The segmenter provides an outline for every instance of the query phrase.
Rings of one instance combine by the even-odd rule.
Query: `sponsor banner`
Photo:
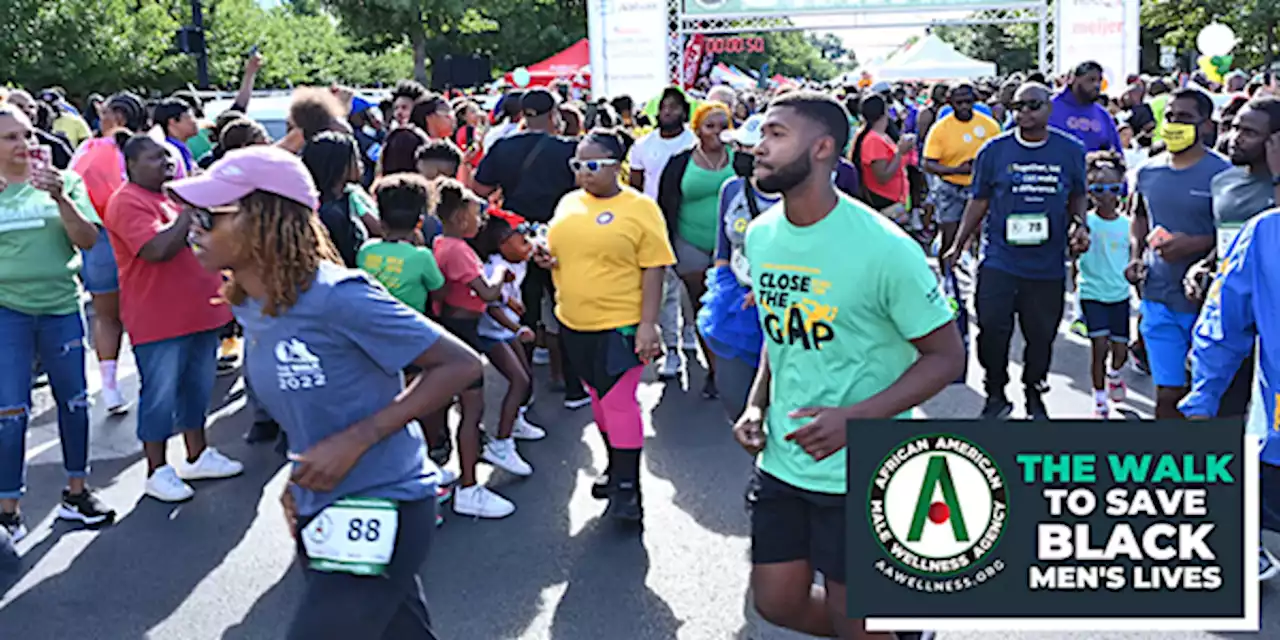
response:
[[[848,438],[848,609],[850,617],[867,618],[869,630],[1071,631],[1258,630],[1258,440],[1246,436],[1242,421],[1059,421],[1036,423],[967,421],[851,421]]]
[[[686,89],[693,88],[702,74],[703,58],[706,53],[706,36],[700,33],[689,36],[685,45],[684,66],[681,81],[682,86]]]
[[[1018,6],[1040,5],[1034,0],[684,0],[683,6],[684,14],[690,16],[740,15],[747,16],[793,15],[799,13],[830,13],[848,11],[870,12],[879,11],[883,12],[925,10],[971,10]]]
[[[611,96],[629,95],[639,100],[658,93],[669,84],[666,53],[668,44],[666,0],[588,0],[588,35],[590,50],[592,95],[597,96]]]
[[[1139,0],[1055,0],[1058,36],[1055,40],[1057,51],[1055,57],[1056,73],[1071,73],[1081,62],[1096,61],[1103,67],[1104,90],[1116,95],[1125,89],[1127,76],[1140,72]]]

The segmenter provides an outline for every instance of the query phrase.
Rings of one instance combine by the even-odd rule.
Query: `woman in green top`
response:
[[[666,219],[677,261],[674,269],[686,288],[695,316],[701,307],[701,299],[706,291],[705,276],[713,262],[712,257],[716,242],[720,192],[724,183],[734,178],[732,150],[724,144],[721,134],[731,127],[731,113],[727,105],[715,101],[698,104],[690,121],[697,140],[693,147],[672,157],[663,170],[659,187],[658,201]],[[699,334],[702,351],[707,358],[708,374],[704,381],[702,395],[709,400],[719,396],[714,380],[714,357]]]
[[[33,362],[38,357],[48,376],[57,405],[59,433],[68,481],[57,516],[97,526],[112,521],[115,514],[96,499],[87,488],[89,409],[86,390],[84,332],[79,312],[79,290],[75,279],[80,267],[79,249],[90,249],[98,239],[98,218],[82,181],[75,173],[55,171],[48,157],[39,158],[32,123],[20,109],[0,103],[0,531],[15,542],[27,534],[17,505],[24,490],[25,438],[30,416]]]

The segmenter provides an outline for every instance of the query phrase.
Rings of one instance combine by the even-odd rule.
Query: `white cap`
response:
[[[721,134],[722,142],[729,143],[735,142],[744,147],[754,147],[762,141],[763,135],[762,129],[765,117],[761,114],[756,114],[749,117],[742,126],[735,129],[724,130]]]

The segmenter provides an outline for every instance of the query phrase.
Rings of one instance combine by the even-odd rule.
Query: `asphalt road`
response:
[[[449,514],[422,574],[439,634],[448,639],[660,640],[669,638],[778,640],[800,638],[764,624],[746,607],[748,524],[742,496],[751,461],[733,444],[719,404],[698,398],[701,371],[695,368],[691,394],[678,386],[646,381],[640,392],[648,419],[644,469],[647,526],[641,537],[599,520],[604,505],[590,498],[589,484],[605,460],[587,410],[565,412],[548,392],[533,413],[551,434],[545,441],[520,445],[536,474],[520,481],[499,472],[489,482],[519,506],[513,517],[500,521],[478,521]],[[240,438],[249,422],[239,378],[223,378],[209,432],[215,446],[246,464],[246,473],[237,479],[198,483],[195,500],[176,507],[141,498],[145,471],[131,416],[106,420],[96,408],[92,424],[93,482],[120,514],[116,527],[94,533],[51,519],[63,481],[54,415],[47,390],[37,391],[27,445],[29,494],[23,503],[33,534],[18,547],[24,556],[17,574],[0,575],[0,638],[31,640],[70,638],[125,640],[137,638],[254,640],[279,638],[286,627],[301,583],[277,502],[284,480],[280,458],[267,446],[249,447]],[[1092,411],[1084,341],[1064,333],[1057,344],[1047,406],[1054,417],[1088,417]],[[980,410],[979,369],[973,364],[968,385],[955,385],[923,407],[929,418],[972,417]],[[1179,634],[941,634],[948,640],[964,638],[1213,638],[1212,633]],[[1263,587],[1263,637],[1280,638],[1280,590]],[[1138,416],[1152,415],[1150,380],[1129,372],[1131,410]],[[127,395],[136,397],[136,374],[128,354],[120,367]],[[502,383],[488,384],[492,408]]]

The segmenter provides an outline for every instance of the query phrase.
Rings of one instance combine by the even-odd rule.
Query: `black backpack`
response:
[[[356,268],[358,251],[367,238],[367,232],[362,224],[354,218],[351,211],[349,195],[344,193],[342,197],[321,203],[318,213],[320,218],[345,265],[350,268]]]

